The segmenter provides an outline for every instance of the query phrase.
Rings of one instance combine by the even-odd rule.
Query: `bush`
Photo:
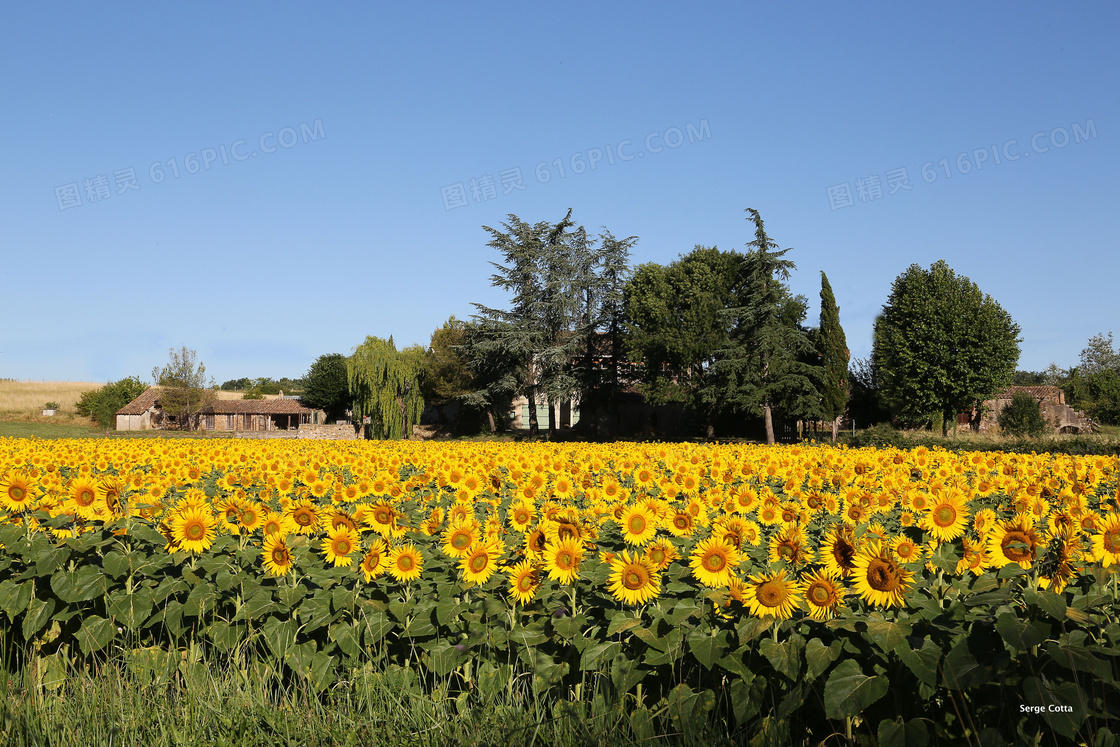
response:
[[[105,385],[99,389],[87,391],[82,394],[75,407],[78,414],[93,419],[103,428],[115,428],[115,415],[117,411],[144,392],[148,387],[137,377],[129,377]]]
[[[1001,431],[1011,436],[1040,436],[1046,431],[1046,423],[1041,413],[1039,403],[1035,398],[1028,394],[1021,392],[1015,394],[1011,402],[1000,411],[998,421]]]

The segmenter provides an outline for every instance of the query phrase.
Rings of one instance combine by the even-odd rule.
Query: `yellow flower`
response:
[[[1034,526],[1034,521],[1028,514],[1017,514],[1014,518],[998,523],[987,536],[987,552],[992,568],[1002,568],[1011,563],[1017,563],[1025,570],[1030,569],[1035,561],[1037,551],[1041,544],[1041,538]]]
[[[654,542],[647,546],[645,556],[655,570],[660,571],[668,567],[673,561],[678,559],[679,555],[675,547],[667,539],[662,539]]]
[[[631,556],[627,550],[613,558],[610,564],[609,590],[616,599],[630,605],[642,605],[657,597],[660,593],[660,581],[656,569],[645,557],[638,555]]]
[[[210,548],[214,538],[214,526],[216,522],[215,518],[209,509],[199,508],[191,508],[176,514],[172,526],[174,541],[179,549],[189,552],[200,553]]]
[[[856,554],[853,562],[854,568],[852,574],[856,592],[867,602],[876,606],[903,606],[905,594],[910,590],[913,573],[901,566],[897,560],[878,542],[873,542]]]
[[[801,605],[800,591],[796,582],[786,579],[786,570],[781,570],[769,575],[752,575],[743,585],[742,595],[745,604],[753,615],[760,617],[770,616],[780,619],[789,619]]]
[[[1091,536],[1091,550],[1092,560],[1100,563],[1106,567],[1115,564],[1120,564],[1120,514],[1111,511],[1103,519],[1100,524],[1099,532]]]
[[[497,561],[501,552],[498,542],[482,542],[474,545],[460,560],[460,569],[466,582],[470,584],[476,584],[480,585],[486,582],[497,569]]]
[[[34,505],[35,496],[38,491],[34,482],[29,476],[13,471],[0,480],[0,506],[14,513],[24,511]]]
[[[802,580],[801,589],[807,603],[810,616],[815,620],[826,621],[836,616],[842,606],[845,590],[840,582],[823,573],[815,572],[806,575]]]
[[[938,542],[946,542],[954,540],[961,536],[964,532],[968,523],[969,513],[962,496],[956,495],[950,495],[937,498],[933,501],[922,518],[920,526],[934,537]]]
[[[360,568],[367,583],[381,575],[387,570],[389,562],[387,555],[388,549],[383,539],[375,539],[363,558],[360,564]]]
[[[530,560],[525,560],[505,570],[510,578],[510,589],[509,593],[514,602],[524,605],[532,601],[539,586],[539,570]]]
[[[272,534],[265,537],[262,552],[262,559],[266,569],[274,576],[280,577],[286,575],[292,568],[292,557],[284,537],[279,534]]]
[[[292,504],[286,513],[287,518],[293,523],[294,531],[304,535],[309,535],[318,530],[320,522],[319,508],[309,499],[305,498]]]
[[[627,544],[634,545],[640,547],[644,545],[652,539],[656,533],[657,525],[657,519],[643,505],[635,504],[626,509],[623,513],[620,520],[623,538]]]
[[[420,577],[423,567],[423,557],[418,549],[411,542],[392,549],[389,555],[389,573],[400,582],[407,582]]]
[[[466,522],[450,526],[444,533],[442,551],[450,557],[458,559],[466,556],[479,537],[480,529],[476,520],[472,519]]]
[[[325,556],[327,561],[331,562],[335,567],[350,566],[353,561],[351,554],[360,547],[361,540],[359,534],[354,530],[344,525],[330,528],[327,538],[321,542],[321,549]]]
[[[545,567],[548,571],[549,578],[564,583],[571,583],[578,578],[579,567],[583,556],[583,548],[578,540],[569,538],[548,546],[544,550]]]
[[[697,544],[691,555],[690,562],[694,576],[704,585],[715,588],[727,586],[740,559],[739,550],[722,542],[719,538],[711,537]]]

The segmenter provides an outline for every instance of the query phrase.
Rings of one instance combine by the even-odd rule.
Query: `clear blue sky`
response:
[[[491,250],[482,225],[498,226],[511,213],[531,222],[572,216],[588,228],[639,237],[633,261],[667,263],[699,244],[741,250],[753,236],[743,208],[758,208],[771,235],[797,264],[792,289],[807,296],[815,325],[822,269],[834,288],[853,356],[869,355],[873,321],[902,270],[943,259],[997,300],[1022,327],[1021,369],[1074,365],[1090,335],[1120,328],[1118,229],[1120,142],[1120,6],[1112,2],[1065,4],[703,4],[568,4],[554,9],[518,3],[366,4],[5,4],[0,33],[0,377],[100,381],[150,373],[173,345],[195,348],[217,382],[243,376],[298,377],[323,353],[348,353],[369,334],[422,344],[448,316],[469,317],[475,301],[500,306],[505,297],[489,285]]]

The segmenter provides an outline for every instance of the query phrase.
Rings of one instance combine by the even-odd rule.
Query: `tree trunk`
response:
[[[529,436],[534,439],[539,433],[539,425],[537,416],[536,397],[535,389],[531,389],[528,396],[529,424]]]
[[[837,441],[838,437],[839,426],[841,418],[840,415],[832,421],[832,431],[831,436],[832,442],[834,445]]]
[[[492,435],[496,433],[496,425],[493,410],[488,408],[487,410],[487,414],[490,432]]]
[[[763,407],[767,444],[772,445],[776,443],[772,417],[772,409],[770,403],[765,403]]]
[[[552,395],[547,396],[548,416],[548,434],[551,441],[555,436],[557,425],[557,404]]]

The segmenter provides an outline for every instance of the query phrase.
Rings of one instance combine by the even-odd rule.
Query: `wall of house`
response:
[[[116,430],[125,431],[148,430],[152,429],[151,422],[151,413],[150,411],[137,415],[116,415]]]

